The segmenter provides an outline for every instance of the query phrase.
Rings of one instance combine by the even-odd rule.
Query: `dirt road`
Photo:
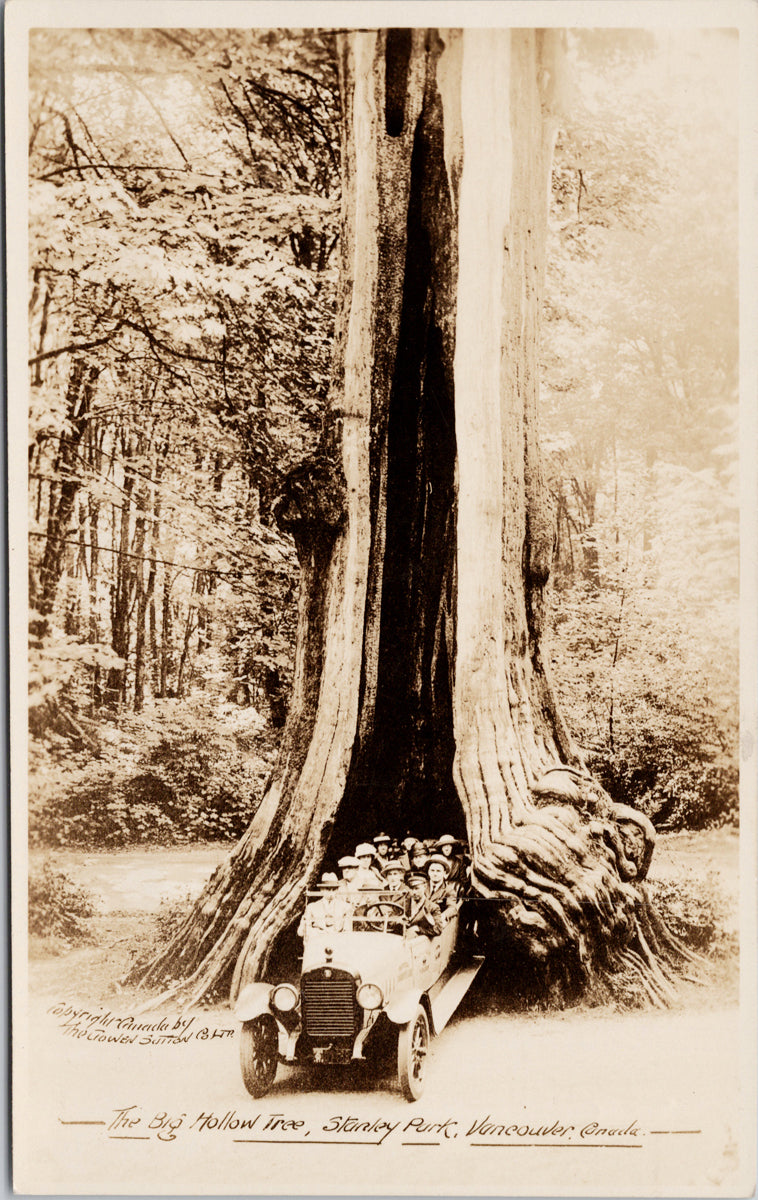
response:
[[[174,847],[153,847],[90,851],[64,849],[49,851],[33,850],[30,855],[30,869],[38,868],[46,858],[58,869],[64,871],[98,898],[103,912],[156,911],[163,899],[173,900],[196,895],[211,872],[230,850],[232,844],[214,843]],[[697,833],[683,832],[659,836],[651,871],[651,879],[664,879],[693,874],[705,879],[712,872],[726,893],[737,897],[739,836],[732,828]]]
[[[173,1194],[302,1194],[723,1195],[747,1194],[752,1187],[755,1120],[753,1102],[754,1051],[749,1028],[740,1030],[739,1011],[717,988],[689,999],[687,1008],[665,1013],[621,1014],[603,1008],[549,1014],[485,1012],[481,996],[471,995],[433,1045],[425,1094],[412,1106],[397,1091],[392,1069],[381,1079],[333,1068],[308,1074],[283,1066],[268,1097],[254,1101],[244,1090],[239,1070],[236,1021],[226,1008],[138,1015],[135,996],[112,989],[127,963],[130,927],[167,895],[197,891],[225,848],[178,851],[128,851],[117,856],[61,854],[58,864],[102,896],[110,941],[31,963],[32,997],[28,1011],[17,1008],[16,1109],[24,1134],[17,1143],[15,1188],[22,1191]],[[722,835],[664,847],[657,864],[662,877],[690,869],[715,871],[728,888],[736,885],[736,837]],[[751,1006],[742,1003],[743,1017],[751,1022]],[[34,1098],[24,1116],[23,1095]]]
[[[741,1051],[736,1009],[721,1008],[661,1014],[622,1015],[588,1011],[545,1015],[493,1015],[455,1019],[434,1042],[424,1097],[411,1106],[397,1093],[392,1077],[378,1081],[333,1071],[306,1074],[284,1067],[267,1098],[255,1101],[242,1087],[234,1022],[227,1013],[132,1017],[113,1008],[90,1008],[88,1017],[40,1001],[33,1006],[28,1032],[29,1079],[36,1104],[30,1138],[17,1159],[17,1189],[108,1193],[113,1192],[406,1194],[622,1194],[736,1195],[749,1178],[751,1163],[739,1159]],[[186,1041],[166,1042],[166,1025]]]

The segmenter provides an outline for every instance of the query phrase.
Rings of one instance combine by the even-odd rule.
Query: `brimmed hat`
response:
[[[407,882],[410,883],[420,881],[425,884],[429,884],[428,876],[422,871],[411,871],[407,877]]]
[[[417,841],[409,848],[409,856],[422,855],[420,854],[427,855],[427,849],[423,842]]]
[[[361,843],[356,847],[355,856],[357,858],[368,856],[374,857],[375,851],[375,847],[369,843]]]
[[[404,849],[408,850],[412,846],[416,844],[416,840],[415,837],[409,837],[404,838],[401,844]]]
[[[449,834],[445,834],[437,840],[436,845],[438,848],[444,845],[449,845],[453,846],[458,844],[458,839]]]
[[[405,868],[402,862],[395,860],[389,860],[384,866],[382,870],[383,875],[386,875],[391,872],[396,872],[405,873]]]
[[[450,864],[444,856],[437,854],[432,854],[429,858],[425,866],[427,873],[429,868],[434,862],[440,865],[444,868],[446,875],[449,874]]]
[[[336,874],[331,872],[327,872],[322,874],[319,886],[321,888],[335,888],[339,886],[339,880]]]
[[[357,857],[351,856],[343,856],[338,862],[338,866],[343,869],[346,867],[360,867]]]
[[[380,843],[385,843],[389,844],[391,842],[391,838],[386,834],[382,833],[375,836],[373,839],[374,846]]]

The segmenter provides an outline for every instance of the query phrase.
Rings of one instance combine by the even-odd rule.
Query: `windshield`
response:
[[[387,932],[403,935],[408,924],[407,897],[400,891],[396,892],[379,886],[375,888],[345,889],[337,888],[321,891],[307,891],[306,896],[306,905],[301,924],[302,935],[309,929],[337,932]]]

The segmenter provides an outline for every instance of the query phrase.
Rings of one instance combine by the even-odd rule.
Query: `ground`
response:
[[[196,846],[136,848],[107,852],[91,852],[72,850],[32,851],[29,870],[34,871],[47,859],[97,898],[101,914],[90,921],[94,941],[72,949],[62,949],[40,939],[33,939],[30,948],[31,990],[37,995],[57,995],[69,991],[72,977],[77,980],[80,995],[108,1002],[116,995],[137,1003],[145,1000],[141,994],[125,992],[117,983],[131,965],[135,945],[145,954],[155,936],[157,915],[198,894],[208,875],[229,850],[226,844],[216,843]],[[650,872],[651,887],[674,886],[679,894],[668,897],[668,903],[685,907],[705,891],[715,902],[719,918],[722,949],[729,950],[736,938],[739,901],[738,834],[732,829],[661,835]],[[720,956],[714,988],[694,994],[696,1000],[723,996],[725,985],[733,995],[736,961],[733,955]],[[493,1007],[483,996],[488,1012]]]
[[[727,952],[708,987],[689,991],[674,1012],[619,1012],[610,1006],[546,1012],[498,1009],[486,988],[472,991],[444,1031],[433,1042],[425,1094],[412,1106],[397,1091],[391,1065],[381,1079],[357,1069],[300,1070],[281,1066],[269,1096],[256,1102],[244,1091],[239,1070],[235,1019],[223,1004],[185,1014],[171,1008],[138,1016],[139,995],[117,988],[135,944],[152,936],[161,897],[195,893],[225,848],[126,851],[105,855],[57,851],[52,860],[103,897],[103,914],[93,920],[94,943],[56,955],[39,939],[30,949],[30,1006],[17,1020],[17,1071],[33,1099],[34,1135],[16,1146],[16,1188],[22,1191],[168,1193],[351,1193],[736,1195],[752,1169],[743,1125],[750,1085],[745,1079],[744,1034]],[[652,886],[706,884],[723,895],[723,925],[736,923],[737,837],[730,831],[662,837]],[[733,944],[728,932],[720,941],[722,952]]]

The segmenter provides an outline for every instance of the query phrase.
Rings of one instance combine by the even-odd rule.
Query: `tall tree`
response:
[[[328,410],[318,453],[289,479],[277,506],[279,520],[295,535],[302,575],[294,688],[277,764],[251,826],[228,860],[218,868],[173,944],[141,975],[146,984],[182,977],[179,989],[189,1000],[230,981],[232,991],[266,971],[292,928],[306,888],[326,858],[338,854],[371,822],[468,833],[476,888],[484,895],[491,946],[539,965],[543,982],[585,983],[623,959],[658,1000],[667,992],[665,936],[632,879],[644,873],[652,847],[647,841],[637,863],[627,856],[607,797],[583,771],[554,699],[543,643],[544,594],[554,544],[537,438],[537,358],[560,35],[529,30],[401,30],[341,34],[338,49],[343,105],[342,290]],[[574,763],[573,803],[552,803],[560,788],[539,786],[547,769]]]

